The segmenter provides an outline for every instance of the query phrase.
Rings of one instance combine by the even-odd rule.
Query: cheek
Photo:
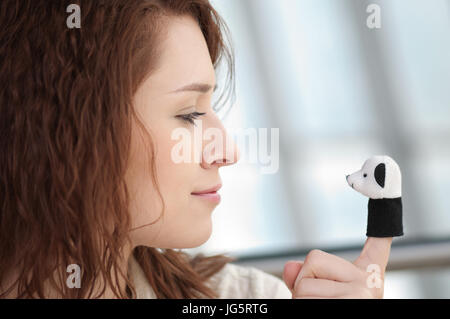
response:
[[[125,178],[130,196],[130,204],[129,208],[132,219],[132,228],[150,223],[157,219],[162,208],[162,204],[159,198],[159,196],[153,184],[153,178],[150,164],[151,158],[151,154],[148,150],[149,145],[143,142],[142,136],[134,131],[132,137],[132,143],[131,152],[129,160],[129,164]]]
[[[157,132],[152,134],[155,150],[155,167],[158,186],[161,194],[158,193],[152,181],[151,168],[149,163],[150,159],[145,143],[139,138],[133,142],[133,151],[130,160],[130,166],[128,182],[130,193],[135,194],[131,197],[130,210],[132,217],[133,229],[153,222],[162,214],[163,206],[160,195],[164,200],[164,224],[160,220],[153,225],[149,225],[133,232],[134,241],[144,245],[151,243],[161,246],[172,245],[181,240],[187,243],[192,234],[185,233],[190,229],[207,229],[211,226],[200,227],[195,223],[205,223],[205,215],[198,203],[198,199],[194,199],[190,193],[193,192],[199,168],[199,163],[175,163],[171,158],[172,148],[178,141],[171,139],[169,131],[159,128]]]
[[[192,183],[195,179],[196,168],[195,163],[176,163],[172,158],[172,149],[178,142],[170,138],[170,132],[169,134],[159,135],[156,136],[158,148],[158,152],[156,156],[156,168],[159,184],[164,197],[173,204],[185,202],[189,200],[190,193],[193,189]]]

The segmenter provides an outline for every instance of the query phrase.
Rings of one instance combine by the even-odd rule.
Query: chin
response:
[[[178,248],[195,248],[205,243],[211,237],[212,231],[212,226],[211,222],[208,222],[207,225],[202,225],[202,227],[193,227],[196,231],[190,238],[186,238],[180,242],[180,246],[182,246]]]
[[[208,233],[208,234],[202,237],[197,238],[189,244],[187,248],[194,248],[202,245],[207,242],[211,235],[211,232]]]

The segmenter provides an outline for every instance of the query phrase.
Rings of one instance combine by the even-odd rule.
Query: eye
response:
[[[365,172],[363,175],[364,178],[368,176],[367,175]]]
[[[198,117],[207,114],[204,112],[202,113],[198,112],[195,112],[191,113],[182,115],[178,115],[175,117],[178,117],[185,121],[186,121],[194,125],[195,125],[194,120],[198,118]]]

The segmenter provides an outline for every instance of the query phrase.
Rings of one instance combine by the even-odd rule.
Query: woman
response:
[[[207,0],[12,1],[5,0],[0,5],[0,81],[3,85],[0,96],[0,288],[1,298],[78,298],[291,298],[302,263],[287,263],[284,274],[286,283],[275,277],[253,268],[240,267],[229,263],[232,259],[222,255],[206,257],[199,255],[192,258],[176,249],[195,247],[205,242],[211,234],[211,213],[218,203],[217,195],[197,195],[202,191],[220,187],[219,168],[236,162],[240,156],[229,138],[223,149],[208,155],[205,144],[188,149],[199,161],[175,162],[172,154],[178,141],[172,139],[173,132],[180,129],[192,135],[199,122],[204,130],[215,128],[225,138],[226,132],[210,103],[216,85],[215,70],[223,56],[230,64],[229,80],[233,78],[233,58],[222,37],[225,25]],[[80,28],[69,28],[67,8],[73,2],[80,7]],[[348,268],[351,274],[358,274],[361,283],[363,277],[357,270]],[[303,289],[296,297],[311,294]],[[356,291],[347,284],[346,291]]]

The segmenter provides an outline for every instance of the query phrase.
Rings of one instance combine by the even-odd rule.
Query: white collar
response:
[[[158,299],[152,287],[148,281],[141,267],[133,255],[132,253],[128,262],[130,276],[132,281],[135,287],[136,293],[137,294],[136,299]]]

